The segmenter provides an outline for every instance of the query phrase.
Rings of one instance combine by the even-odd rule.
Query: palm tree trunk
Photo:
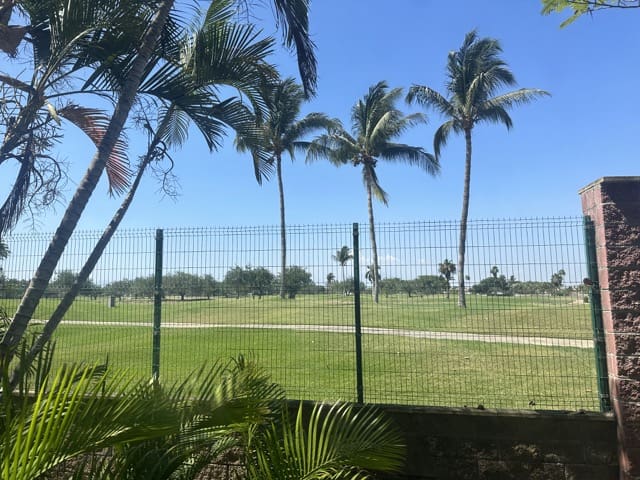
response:
[[[458,307],[466,308],[465,283],[465,273],[464,269],[465,265],[466,240],[467,230],[467,223],[469,206],[470,186],[472,146],[471,135],[471,128],[466,128],[465,133],[466,153],[464,179],[463,200],[460,227],[458,258],[458,280],[459,278],[458,303]]]
[[[370,240],[371,244],[373,260],[372,289],[372,295],[373,301],[377,304],[379,300],[378,263],[377,243],[376,242],[373,211],[372,196],[372,192],[370,184],[367,184],[367,199],[368,205],[369,227]],[[359,279],[355,280],[359,282]]]
[[[277,176],[279,192],[280,212],[280,226],[281,248],[281,275],[280,298],[285,299],[285,283],[286,261],[286,234],[285,213],[284,192],[282,176],[281,157],[279,153],[276,157]]]
[[[13,372],[11,378],[11,385],[14,386],[19,381],[21,372],[26,372],[32,362],[47,343],[79,293],[84,283],[89,277],[120,224],[132,202],[144,173],[151,158],[149,150],[147,155],[139,167],[137,175],[127,195],[114,215],[77,276],[71,288],[67,291],[57,307],[44,326],[43,330],[38,337],[25,357],[20,359],[20,363]],[[156,144],[151,147],[155,148]]]
[[[78,187],[47,250],[44,255],[0,344],[0,362],[7,367],[13,356],[15,348],[22,338],[68,242],[99,180],[108,159],[121,133],[136,95],[142,76],[175,0],[163,0],[144,36],[137,56],[127,77],[110,123],[89,167]]]

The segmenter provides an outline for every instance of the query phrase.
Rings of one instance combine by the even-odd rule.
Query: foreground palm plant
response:
[[[0,414],[0,469],[4,480],[28,480],[60,477],[105,480],[188,479],[199,478],[221,456],[231,451],[236,452],[249,479],[368,479],[366,470],[395,471],[402,465],[403,446],[398,433],[379,414],[368,408],[358,408],[344,404],[314,406],[309,414],[300,406],[294,422],[291,418],[281,388],[272,382],[264,372],[241,356],[227,364],[199,369],[182,382],[166,387],[154,382],[134,381],[125,373],[113,371],[104,366],[67,366],[45,377],[46,381],[31,385],[34,397],[25,394],[3,395]]]
[[[266,426],[255,425],[249,431],[246,466],[249,478],[265,480],[304,480],[341,479],[363,480],[371,477],[373,471],[394,472],[402,468],[405,448],[399,433],[372,408],[340,403],[305,405],[302,401],[293,420],[289,412],[284,412],[280,423],[272,423]]]

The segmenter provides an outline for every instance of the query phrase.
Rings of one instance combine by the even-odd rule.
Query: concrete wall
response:
[[[563,413],[445,408],[387,406],[383,408],[405,435],[408,446],[407,466],[402,474],[388,479],[421,480],[511,479],[516,480],[612,480],[618,478],[616,424],[612,415],[589,412]]]

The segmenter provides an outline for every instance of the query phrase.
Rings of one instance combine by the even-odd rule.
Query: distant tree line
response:
[[[199,275],[179,271],[162,277],[162,290],[165,297],[176,297],[183,301],[187,298],[211,298],[215,296],[223,296],[239,298],[243,296],[261,297],[279,293],[281,285],[281,275],[275,275],[264,267],[236,266],[228,271],[222,281],[215,280],[211,274]],[[119,280],[111,282],[102,287],[89,279],[83,282],[80,292],[81,296],[96,298],[100,296],[108,296],[138,298],[151,298],[154,294],[154,275]],[[287,298],[294,299],[298,293],[324,293],[325,287],[314,284],[311,273],[298,266],[291,266],[286,269],[283,290]],[[67,291],[77,278],[77,274],[68,269],[58,272],[56,278],[49,284],[44,297],[59,298]],[[28,284],[28,280],[7,279],[0,275],[0,298],[20,298]]]
[[[163,276],[162,289],[164,296],[181,300],[220,297],[240,298],[248,296],[259,299],[285,291],[285,298],[294,299],[299,294],[339,293],[351,296],[354,292],[354,282],[352,277],[337,282],[333,274],[327,275],[327,286],[315,284],[310,273],[300,266],[286,267],[284,286],[281,281],[281,275],[275,275],[264,267],[236,266],[226,272],[224,279],[218,282],[211,274],[198,275],[180,271]],[[493,296],[532,295],[566,295],[575,289],[564,285],[565,271],[561,269],[553,274],[548,282],[536,281],[517,281],[513,275],[509,279],[500,274],[497,265],[489,269],[490,275],[471,287],[470,292],[474,294]],[[445,261],[440,266],[440,275],[421,275],[413,279],[403,279],[396,277],[385,279],[378,273],[380,291],[384,296],[404,294],[410,297],[443,294],[449,295],[452,274],[448,269],[455,271],[455,264]],[[118,298],[152,298],[154,294],[154,276],[117,280],[101,286],[89,279],[83,282],[79,295],[95,299],[99,296],[114,296]],[[77,275],[69,269],[58,273],[45,292],[45,298],[59,298],[67,291],[76,279]],[[27,280],[7,278],[0,272],[0,298],[20,298],[28,284]],[[360,281],[360,292],[370,292],[372,286]],[[371,285],[371,275],[365,277]]]
[[[493,266],[490,270],[490,275],[471,287],[471,293],[493,296],[494,295],[504,296],[517,295],[548,295],[563,296],[568,294],[575,289],[567,287],[563,284],[566,272],[562,269],[552,274],[550,281],[546,282],[536,281],[517,281],[513,275],[508,279],[503,275],[499,275],[499,267]]]
[[[414,279],[408,280],[397,278],[381,279],[381,290],[384,295],[403,294],[407,294],[409,297],[439,294],[445,293],[449,291],[449,284],[445,277],[432,275],[421,275]]]

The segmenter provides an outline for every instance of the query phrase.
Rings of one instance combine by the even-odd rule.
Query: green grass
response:
[[[593,350],[589,349],[410,338],[393,335],[365,335],[363,339],[364,390],[366,402],[388,403],[508,408],[575,409],[598,409]],[[238,328],[163,328],[161,344],[161,379],[170,382],[180,380],[188,372],[206,362],[233,357],[241,352],[254,357],[294,398],[355,400],[355,365],[354,338],[351,334]],[[363,296],[362,315],[364,326],[418,330],[589,339],[591,332],[588,306],[570,297],[485,297],[469,295],[467,310],[457,309],[454,298],[435,297],[409,298],[405,296],[381,297],[380,305],[374,305],[369,296]],[[149,301],[123,302],[109,309],[105,299],[92,300],[80,298],[65,319],[120,323],[124,326],[87,325],[61,325],[57,333],[56,363],[79,361],[98,362],[107,359],[116,367],[127,368],[139,375],[151,376],[153,305]],[[222,298],[198,301],[166,301],[163,305],[163,323],[189,324],[193,326],[214,324],[235,325],[258,324],[353,325],[353,298],[335,295],[309,295],[285,301],[273,297],[232,299]],[[39,307],[37,318],[45,318],[54,306],[53,299],[45,299]],[[140,322],[149,326],[125,326],[129,322]],[[3,301],[6,310],[16,307]]]
[[[420,339],[370,335],[363,338],[365,399],[370,402],[459,406],[478,406],[509,408],[530,408],[529,402],[535,402],[535,409],[596,409],[595,369],[592,350]],[[161,379],[171,382],[180,380],[185,374],[203,363],[232,357],[242,352],[256,359],[286,389],[291,397],[324,400],[355,400],[355,358],[353,337],[349,335],[314,332],[266,331],[225,328],[221,329],[168,329],[163,331],[161,346]],[[106,327],[62,326],[57,335],[56,362],[71,362],[79,358],[89,361],[103,361],[108,357],[111,364],[144,375],[151,375],[151,330],[139,327]]]
[[[455,298],[447,299],[443,296],[408,297],[404,295],[382,296],[378,305],[373,304],[369,295],[362,295],[362,326],[418,330],[584,339],[592,338],[589,306],[576,297],[525,296],[511,297],[491,297],[468,295],[468,308],[458,309]],[[248,298],[237,299],[217,297],[210,300],[185,301],[169,300],[162,304],[162,322],[216,324],[242,324],[253,323],[278,324],[353,325],[353,298],[340,295],[305,295],[292,300],[282,300],[275,296],[265,297],[261,300]],[[114,308],[108,308],[105,298],[94,300],[79,298],[65,317],[69,320],[85,320],[107,322],[153,322],[153,303],[149,300],[123,300]],[[47,318],[57,303],[55,299],[43,299],[34,318]],[[9,312],[17,306],[17,301],[4,301]]]

